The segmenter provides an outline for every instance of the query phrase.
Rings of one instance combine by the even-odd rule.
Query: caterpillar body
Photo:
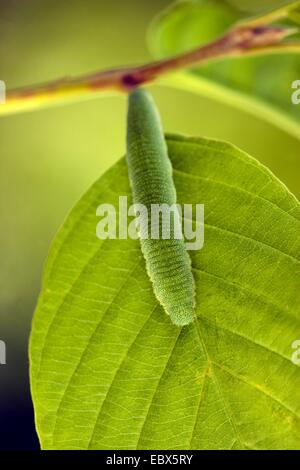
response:
[[[172,168],[158,112],[150,94],[143,89],[135,89],[129,96],[127,131],[127,162],[134,203],[141,204],[148,209],[146,213],[150,214],[152,205],[166,205],[170,207],[176,205],[176,191],[172,176]],[[176,236],[178,228],[179,218],[173,217],[171,226],[170,236],[167,240],[162,237],[154,238],[150,236],[151,227],[151,219],[146,215],[140,214],[140,244],[146,263],[147,272],[152,282],[155,295],[174,324],[181,326],[191,323],[195,317],[195,285],[191,267],[191,261],[183,239]]]

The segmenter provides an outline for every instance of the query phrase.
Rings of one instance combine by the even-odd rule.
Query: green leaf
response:
[[[291,20],[299,25],[300,25],[300,7],[297,8],[293,10],[289,13],[289,17]]]
[[[294,52],[281,53],[264,56],[253,56],[228,58],[197,67],[184,74],[199,79],[198,93],[205,95],[206,91],[201,84],[201,78],[211,84],[213,93],[214,84],[223,88],[225,93],[219,94],[218,99],[229,101],[234,106],[252,114],[262,110],[262,115],[266,117],[268,121],[278,124],[280,120],[277,115],[280,113],[285,124],[284,129],[299,139],[300,133],[300,106],[292,105],[291,99],[292,91],[292,83],[300,77],[300,64],[299,55]],[[200,0],[179,3],[174,7],[168,10],[155,20],[150,30],[149,39],[151,49],[156,57],[165,57],[184,52],[213,40],[222,34],[236,22],[246,19],[244,14],[236,10],[233,6],[216,0]],[[184,88],[188,88],[188,83],[185,87],[183,80],[178,80]],[[248,106],[250,98],[254,106]],[[164,83],[168,83],[168,77],[165,77]],[[171,82],[173,77],[169,76]]]
[[[119,195],[131,195],[124,158],[98,180],[74,208],[53,244],[45,271],[43,286],[34,319],[30,345],[31,383],[38,432],[43,449],[242,449],[247,448],[300,449],[299,368],[291,362],[292,342],[298,339],[300,327],[300,204],[268,170],[246,154],[229,144],[210,140],[168,136],[168,147],[174,170],[174,178],[180,203],[205,203],[205,244],[201,251],[190,251],[197,290],[197,321],[181,330],[171,323],[154,296],[137,240],[97,240],[95,230],[98,220],[94,212],[100,203],[108,203],[118,206]]]

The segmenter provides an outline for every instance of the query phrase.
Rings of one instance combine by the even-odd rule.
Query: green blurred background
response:
[[[37,448],[28,382],[28,358],[27,349],[31,320],[40,286],[43,266],[51,241],[70,209],[92,182],[96,179],[124,153],[126,98],[121,96],[96,99],[14,116],[0,117],[0,170],[1,212],[0,251],[1,266],[0,277],[0,338],[7,343],[7,366],[0,366],[0,449]],[[70,75],[84,74],[95,70],[143,62],[150,59],[146,41],[147,27],[154,16],[171,2],[167,0],[73,0],[68,1],[46,0],[0,0],[0,79],[5,81],[8,88],[14,88]],[[237,144],[265,163],[299,196],[300,141],[253,117],[224,105],[183,91],[154,86],[152,90],[161,111],[165,129],[169,131],[225,139]]]

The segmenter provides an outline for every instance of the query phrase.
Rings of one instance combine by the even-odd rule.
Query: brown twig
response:
[[[75,78],[66,78],[42,85],[8,91],[6,103],[0,106],[0,115],[13,113],[41,107],[50,102],[59,102],[74,96],[86,96],[94,92],[109,91],[128,92],[136,87],[153,81],[161,75],[209,61],[216,60],[227,57],[240,56],[250,54],[264,54],[289,51],[294,52],[300,52],[300,42],[281,42],[295,31],[279,26],[250,25],[240,24],[229,31],[222,37],[211,43],[174,57],[154,62],[141,66],[122,68],[99,72]]]

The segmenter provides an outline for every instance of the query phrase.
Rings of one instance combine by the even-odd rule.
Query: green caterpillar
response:
[[[176,203],[176,191],[172,176],[172,167],[168,155],[167,148],[158,112],[150,94],[144,90],[136,89],[129,96],[127,132],[127,161],[134,204],[142,204],[147,208],[148,214],[151,214],[151,205],[166,204],[170,207]],[[174,216],[172,221],[169,239],[151,237],[151,218],[144,214],[140,215],[140,239],[141,247],[146,263],[147,271],[153,285],[154,293],[173,323],[179,326],[186,325],[193,321],[195,317],[195,287],[190,258],[186,250],[183,238],[179,239],[176,235],[180,221]]]

